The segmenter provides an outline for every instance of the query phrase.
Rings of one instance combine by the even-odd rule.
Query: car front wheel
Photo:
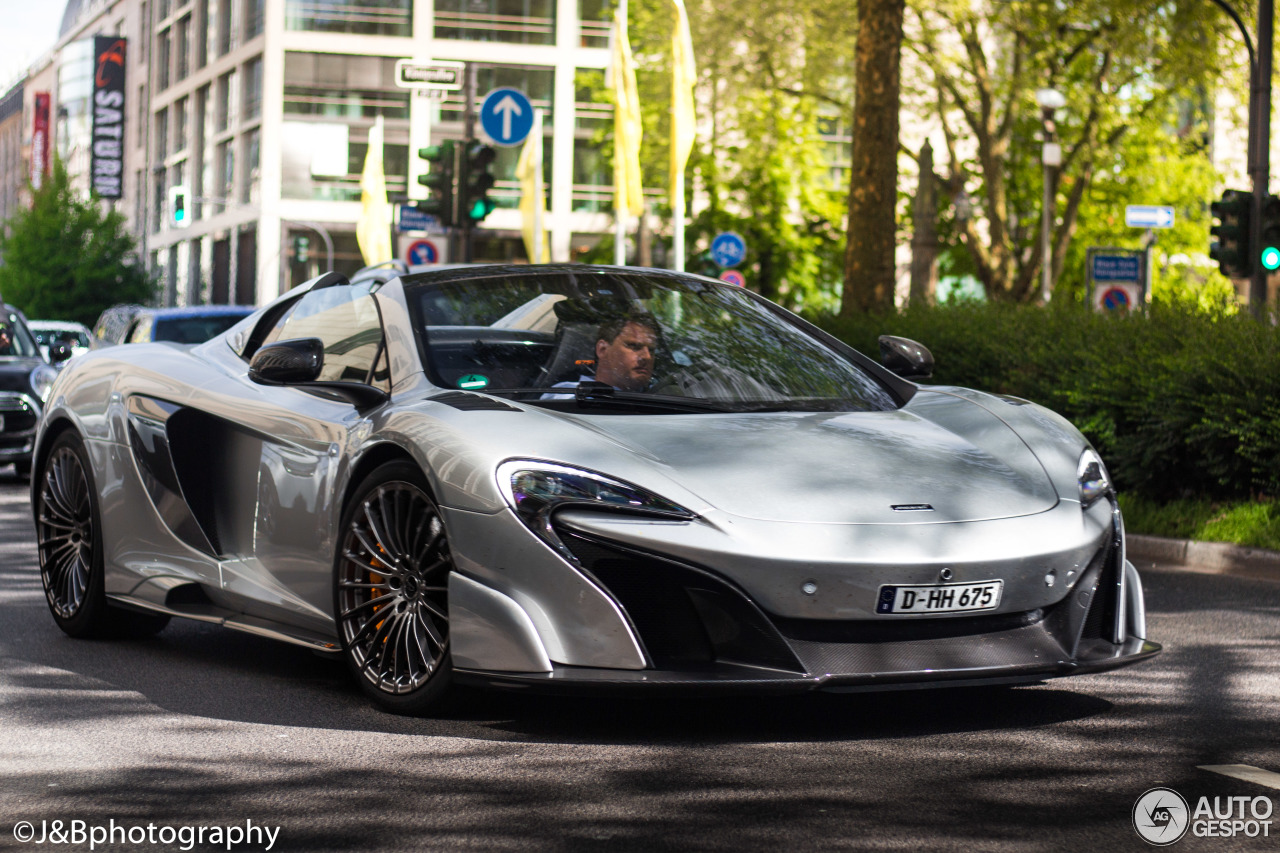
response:
[[[452,675],[447,598],[448,577],[452,567],[448,540],[439,509],[427,492],[425,477],[415,464],[391,461],[372,471],[361,483],[344,513],[334,572],[335,616],[345,658],[365,693],[387,711],[404,714],[418,714],[439,699],[445,691]]]

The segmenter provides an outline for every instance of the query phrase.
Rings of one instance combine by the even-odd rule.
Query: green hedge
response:
[[[1245,498],[1280,494],[1280,331],[1247,315],[1215,318],[1159,307],[1146,315],[1119,317],[1086,312],[1072,305],[1054,308],[966,303],[877,317],[814,317],[816,323],[865,353],[878,358],[877,336],[888,333],[915,339],[929,348],[937,362],[932,384],[953,384],[1022,397],[1048,406],[1072,420],[1100,450],[1118,486],[1161,502],[1188,497]]]

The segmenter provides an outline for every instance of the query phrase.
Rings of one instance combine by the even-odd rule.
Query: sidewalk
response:
[[[1280,582],[1280,552],[1258,549],[1223,543],[1202,542],[1134,534],[1126,534],[1127,557],[1139,570],[1150,569],[1219,574]]]

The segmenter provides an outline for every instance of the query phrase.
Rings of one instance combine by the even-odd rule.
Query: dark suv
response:
[[[21,312],[12,307],[0,303],[0,356],[0,465],[12,463],[18,476],[29,476],[35,430],[57,372],[44,357]],[[64,359],[70,355],[70,349],[62,343],[53,354]]]

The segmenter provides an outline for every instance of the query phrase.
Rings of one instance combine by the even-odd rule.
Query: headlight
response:
[[[58,371],[47,364],[40,364],[32,371],[29,377],[29,384],[42,403],[47,402],[50,390],[58,375]]]
[[[1099,498],[1111,493],[1112,489],[1109,477],[1104,464],[1096,452],[1088,448],[1081,456],[1078,464],[1077,479],[1079,490],[1079,496],[1082,507],[1086,508],[1093,504]]]
[[[636,486],[593,472],[545,462],[529,460],[513,460],[501,464],[496,471],[499,488],[517,515],[533,532],[564,554],[565,549],[555,534],[550,521],[551,514],[559,507],[569,506],[625,512],[659,518],[692,520],[696,514],[674,503]]]

